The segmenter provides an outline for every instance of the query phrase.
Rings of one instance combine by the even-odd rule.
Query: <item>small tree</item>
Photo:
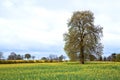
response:
[[[30,59],[31,57],[31,56],[28,52],[26,55],[25,53],[25,58]]]
[[[35,58],[35,56],[32,56],[33,61]]]

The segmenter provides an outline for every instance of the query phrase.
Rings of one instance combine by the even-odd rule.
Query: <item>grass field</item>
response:
[[[0,80],[120,80],[120,63],[116,62],[89,62],[83,65],[76,62],[66,62],[64,63],[35,63],[27,64],[29,63],[23,64],[0,64]]]

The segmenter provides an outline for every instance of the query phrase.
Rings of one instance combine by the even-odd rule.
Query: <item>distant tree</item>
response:
[[[64,36],[65,45],[64,50],[66,51],[67,55],[72,54],[70,53],[75,54],[77,54],[75,53],[79,54],[79,59],[82,64],[84,64],[85,59],[85,55],[86,53],[89,54],[96,54],[101,55],[103,50],[103,47],[101,43],[100,44],[100,39],[102,36],[102,29],[104,29],[100,26],[95,26],[94,23],[94,17],[92,12],[90,11],[78,11],[74,12],[71,18],[68,22],[68,33],[65,33]]]
[[[25,58],[30,59],[31,57],[31,56],[28,52],[26,55],[25,53]]]
[[[23,60],[23,56],[19,54],[17,55],[16,56],[16,60]]]
[[[2,60],[3,56],[3,52],[0,52],[0,60]]]
[[[14,53],[16,52],[11,52],[9,56],[8,55],[8,60],[23,60],[23,56],[19,54]]]
[[[42,57],[41,60],[48,60],[48,58],[46,57]]]
[[[120,62],[120,54],[117,54],[116,59],[116,61]]]
[[[108,56],[107,59],[107,61],[112,61],[112,60],[111,56]]]
[[[49,59],[52,63],[53,60],[58,60],[58,59],[57,55],[51,54],[49,55]]]
[[[102,56],[99,56],[99,61],[102,61],[103,60]]]
[[[35,56],[32,56],[33,61],[35,58]]]
[[[104,55],[104,61],[108,60],[107,59]]]
[[[8,55],[8,60],[16,60],[17,58],[17,56],[15,52],[11,52],[9,56]]]
[[[61,55],[60,54],[59,59],[60,62],[64,60],[62,59],[65,59],[65,56]]]
[[[112,59],[112,61],[116,61],[116,53],[112,53],[111,57]]]

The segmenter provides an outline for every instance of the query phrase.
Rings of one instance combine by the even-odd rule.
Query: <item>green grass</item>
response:
[[[89,62],[83,65],[76,62],[68,62],[64,63],[33,63],[29,64],[31,63],[21,64],[0,64],[0,80],[119,80],[120,78],[120,63],[118,62]]]

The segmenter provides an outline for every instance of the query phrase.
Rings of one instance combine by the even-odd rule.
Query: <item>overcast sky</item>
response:
[[[100,25],[104,28],[103,30],[104,36],[102,40],[104,47],[104,55],[108,55],[114,52],[119,53],[120,51],[120,27],[120,17],[119,19],[120,13],[120,1],[118,0],[0,0],[0,51],[5,52],[8,54],[11,52],[26,53],[30,53],[33,55],[47,56],[50,54],[56,54],[58,55],[65,54],[63,48],[64,46],[63,35],[67,30],[67,22],[70,18],[73,12],[76,11],[86,10],[90,10],[94,13],[95,21],[95,25]]]

